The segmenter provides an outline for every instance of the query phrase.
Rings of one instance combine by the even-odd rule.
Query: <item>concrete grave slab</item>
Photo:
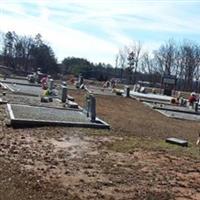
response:
[[[131,92],[130,90],[130,96],[137,98],[149,99],[154,100],[161,101],[165,101],[170,102],[172,98],[172,97],[167,96],[158,94],[147,93],[147,94],[136,92],[132,90]]]
[[[96,95],[104,95],[115,96],[116,94],[112,92],[112,89],[110,88],[105,88],[89,85],[87,85],[88,92],[89,91],[92,93]]]
[[[193,114],[200,115],[200,112],[195,112],[195,110],[191,108],[187,107],[178,106],[172,105],[165,105],[161,104],[159,105],[153,105],[152,109],[153,108],[154,109],[163,110],[176,112],[180,112],[184,113]]]
[[[144,102],[143,101],[144,105],[145,105],[159,112],[167,117],[178,119],[184,120],[199,121],[200,121],[200,113],[198,113],[194,111],[189,109],[190,108],[182,107],[173,106],[165,105],[161,105],[164,106],[169,107],[169,109],[162,109],[162,107],[161,106],[158,110],[157,107],[156,105],[155,107],[155,104]]]
[[[27,85],[31,86],[35,86],[40,87],[40,85],[35,83],[31,83],[26,79],[25,78],[23,79],[7,78],[6,79],[0,78],[0,82],[4,83],[13,84]]]
[[[5,86],[11,91],[15,93],[28,95],[35,96],[40,96],[42,93],[43,92],[41,87],[28,85],[15,84],[9,83],[4,83],[4,87]]]
[[[7,108],[9,113],[11,126],[15,127],[34,126],[55,126],[53,125],[62,126],[78,127],[99,128],[104,128],[108,129],[110,126],[105,122],[98,118],[96,118],[95,122],[91,122],[89,118],[81,111],[80,110],[49,108],[45,107],[31,106],[25,105],[11,104],[7,104]]]
[[[157,108],[157,111],[166,116],[172,118],[186,120],[196,121],[200,121],[200,115],[195,114],[191,114],[182,112],[171,111],[163,110],[158,110]]]
[[[37,97],[39,96],[34,96],[24,95],[13,93],[9,93],[4,97],[2,97],[2,99],[11,104],[29,105],[32,106],[52,108],[62,109],[66,109],[68,107],[63,107],[63,103],[62,105],[61,102],[58,98],[54,98],[52,102],[45,103],[41,102],[41,98]],[[81,108],[79,107],[75,109],[77,109],[81,110]],[[73,109],[74,111],[74,108]]]
[[[155,105],[155,104],[159,104],[157,105],[162,104],[167,105],[171,105],[170,101],[163,100],[165,101],[160,100],[145,98],[136,98],[138,101],[143,102],[151,103]]]

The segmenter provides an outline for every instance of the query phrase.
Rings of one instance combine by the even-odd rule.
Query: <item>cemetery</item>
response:
[[[49,79],[47,83],[48,85],[49,95],[44,95],[45,91],[38,83],[37,85],[29,84],[29,81],[24,79],[9,79],[7,80],[3,80],[0,83],[3,88],[8,90],[15,95],[16,93],[14,102],[10,104],[7,104],[7,109],[9,114],[11,126],[30,126],[51,125],[69,126],[82,127],[105,128],[109,128],[108,124],[100,119],[96,115],[96,102],[95,97],[89,94],[86,99],[86,104],[84,108],[81,108],[75,101],[74,103],[74,98],[68,95],[68,90],[65,82],[58,88],[60,96],[58,96],[58,92],[54,85],[53,79]],[[30,102],[28,105],[20,104],[22,103],[20,95],[29,102],[33,99],[35,105],[30,105]],[[4,99],[6,99],[9,101],[5,95]],[[17,101],[18,98],[21,101]],[[12,94],[9,95],[12,97]]]
[[[170,1],[121,1],[99,1],[95,0],[89,1],[52,1],[48,0],[22,1],[5,0],[0,2],[0,161],[0,200],[200,200],[200,54],[199,29],[197,25],[200,18],[199,11],[200,2],[184,0]]]
[[[190,184],[187,188],[187,192],[182,192],[182,196],[189,197],[192,193],[198,200],[198,189],[196,185],[200,180],[199,174],[192,175],[198,164],[192,161],[199,158],[198,147],[194,146],[200,126],[199,121],[199,112],[197,104],[192,105],[185,105],[183,99],[177,104],[172,103],[174,97],[157,93],[147,92],[137,86],[132,87],[124,85],[120,88],[106,88],[86,83],[73,85],[66,82],[49,79],[48,84],[49,90],[44,90],[38,83],[31,83],[26,79],[5,78],[6,80],[1,79],[1,102],[0,109],[2,116],[0,120],[4,135],[0,143],[1,149],[0,154],[5,156],[11,162],[18,160],[20,168],[14,165],[10,168],[4,168],[4,172],[12,178],[16,185],[25,183],[29,191],[36,191],[31,187],[34,183],[40,190],[35,194],[44,195],[47,200],[49,196],[64,199],[67,194],[68,199],[78,198],[89,199],[101,195],[107,198],[117,198],[118,194],[128,199],[129,195],[138,199],[142,198],[157,197],[164,199],[175,197],[178,191],[182,188],[181,184]],[[175,175],[169,180],[168,187],[173,188],[174,180],[178,186],[170,192],[163,183],[164,177],[171,173]],[[138,194],[136,188],[131,185],[137,180],[142,193]],[[154,181],[150,189],[146,187],[149,181]],[[130,170],[134,170],[137,177],[130,175]],[[113,191],[118,191],[119,186],[123,188],[117,192],[109,193],[108,188]],[[186,172],[188,176],[184,180],[180,179]],[[73,192],[63,192],[62,187]],[[180,159],[176,158],[176,154],[182,154]],[[7,184],[0,186],[4,191]],[[152,193],[158,187],[160,192]],[[183,162],[185,167],[180,169]],[[34,173],[27,176],[27,172]],[[152,159],[154,164],[150,165],[146,163],[152,163]],[[15,178],[20,176],[20,181]],[[34,175],[38,176],[36,181]],[[175,176],[177,172],[180,174]]]

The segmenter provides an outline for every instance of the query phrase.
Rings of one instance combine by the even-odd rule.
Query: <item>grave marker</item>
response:
[[[175,88],[176,82],[176,77],[171,75],[167,75],[165,74],[162,78],[162,82],[161,87],[162,85],[161,89],[164,89],[163,94],[168,96],[172,96],[172,92]]]
[[[67,85],[66,81],[63,81],[62,84],[63,86],[67,86]]]
[[[195,110],[195,112],[198,112],[198,102],[195,102],[194,106]]]
[[[171,137],[173,138],[168,138],[167,137],[166,142],[171,144],[175,144],[186,147],[188,146],[188,142],[185,140],[180,139],[176,138]]]
[[[90,108],[91,116],[91,120],[93,123],[96,119],[96,98],[92,95],[90,95]]]
[[[90,117],[91,121],[91,122],[95,122],[96,120],[96,98],[93,96],[95,95],[89,94],[86,96],[86,103],[85,101],[86,105],[86,113],[87,117]]]
[[[78,81],[79,85],[79,88],[83,83],[83,77],[80,73]]]
[[[125,86],[125,97],[130,97],[130,87],[129,86]]]
[[[54,81],[55,80],[51,79],[49,81],[49,90],[52,91],[54,86]]]
[[[62,88],[61,96],[61,100],[64,104],[66,102],[67,98],[67,87],[63,85],[61,86]]]

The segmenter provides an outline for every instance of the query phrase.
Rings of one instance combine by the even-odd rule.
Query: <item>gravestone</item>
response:
[[[63,85],[60,87],[62,88],[61,95],[61,100],[64,104],[66,102],[67,98],[67,87]]]
[[[49,90],[52,91],[54,86],[54,81],[55,80],[51,79],[49,81]]]
[[[163,90],[163,94],[168,96],[172,96],[172,93],[175,88],[176,82],[176,77],[171,75],[164,75],[162,78],[161,90],[162,88]]]
[[[78,81],[79,87],[83,84],[83,77],[80,73]]]
[[[195,102],[194,106],[195,110],[195,112],[198,112],[198,102]]]
[[[96,119],[96,98],[92,95],[90,95],[90,108],[91,116],[91,120],[93,123]]]
[[[125,97],[130,97],[130,88],[131,87],[127,86],[125,88]]]
[[[86,96],[86,103],[85,101],[86,105],[86,113],[87,117],[91,117],[90,118],[93,123],[96,119],[96,97],[95,99],[94,95],[90,94]]]

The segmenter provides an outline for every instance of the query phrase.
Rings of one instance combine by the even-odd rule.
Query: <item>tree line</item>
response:
[[[82,74],[84,78],[89,79],[95,79],[101,81],[106,81],[114,77],[119,77],[120,71],[120,69],[115,68],[114,69],[112,65],[103,63],[94,63],[90,62],[87,60],[82,58],[68,57],[62,61],[62,65],[60,67],[61,70],[60,70],[62,74],[66,75],[69,74],[73,74],[77,76],[80,74]]]
[[[21,36],[15,33],[16,32],[10,32],[10,31],[4,34],[1,34],[1,40],[2,48],[0,56],[1,56],[1,63],[6,66],[12,69],[14,73],[24,73],[26,74],[30,72],[34,71],[38,68],[40,68],[45,72],[56,73],[58,68],[57,67],[57,61],[55,57],[55,55],[51,47],[46,43],[42,40],[42,36],[38,33],[34,38],[29,36]]]
[[[115,62],[114,66],[103,63],[93,63],[84,58],[68,57],[64,58],[62,62],[58,63],[54,52],[50,45],[43,40],[42,36],[38,33],[35,37],[27,36],[22,36],[10,31],[9,32],[0,34],[0,64],[8,67],[14,71],[12,72],[18,74],[20,73],[26,75],[31,72],[36,71],[37,68],[41,68],[42,72],[54,75],[64,75],[73,74],[77,76],[81,73],[85,78],[105,81],[114,78],[120,79],[129,84],[135,84],[138,80],[147,81],[153,83],[159,83],[163,75],[175,75],[177,78],[177,89],[186,90],[199,90],[200,72],[200,44],[187,40],[181,42],[177,42],[171,39],[161,44],[159,48],[151,52],[144,51],[145,50],[140,42],[135,42],[130,45],[126,45],[120,48],[115,58]]]
[[[161,45],[158,49],[151,52],[146,52],[142,50],[142,46],[140,42],[136,42],[131,45],[122,47],[116,57],[116,67],[124,69],[122,72],[121,77],[126,76],[128,79],[129,83],[136,83],[138,79],[153,82],[160,82],[162,75],[172,75],[176,76],[177,80],[177,89],[186,90],[199,90],[200,72],[200,45],[194,42],[187,40],[181,42],[177,42],[171,39]]]
[[[14,32],[9,31],[6,33],[0,33],[0,64],[1,64],[12,69],[13,73],[26,75],[37,70],[37,68],[41,68],[42,72],[51,74],[52,75],[62,75],[73,74],[77,76],[82,73],[85,78],[93,78],[99,80],[104,81],[116,76],[116,70],[109,64],[101,63],[95,64],[83,58],[67,57],[59,64],[57,60],[53,50],[49,44],[43,41],[42,37],[39,33],[35,37],[27,36],[23,36],[19,35]]]

